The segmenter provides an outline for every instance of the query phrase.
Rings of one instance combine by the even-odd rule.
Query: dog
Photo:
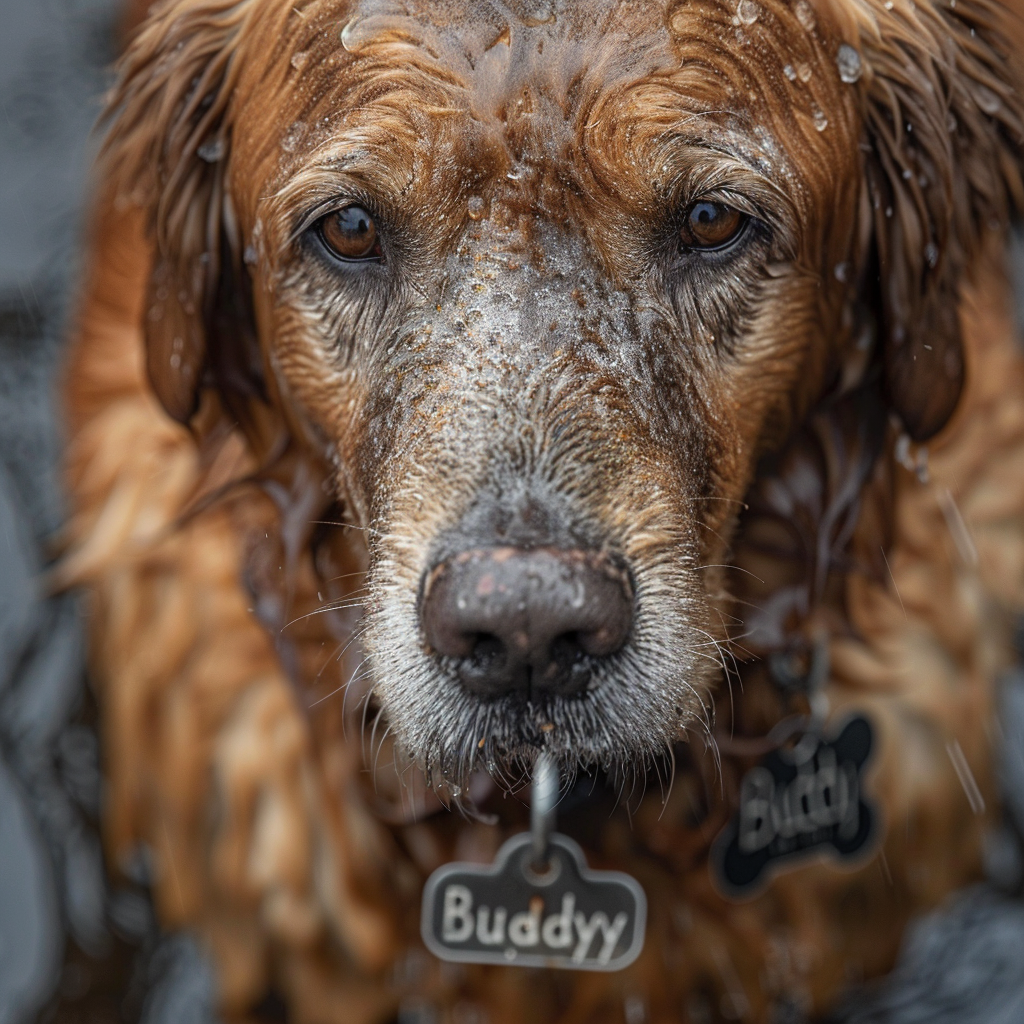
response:
[[[105,838],[112,871],[147,865],[161,922],[198,931],[215,956],[223,1014],[242,1021],[273,991],[295,1021],[775,1021],[825,1013],[849,986],[891,967],[906,921],[981,873],[985,835],[999,816],[990,767],[998,674],[1013,661],[1013,619],[1024,607],[1024,364],[1017,343],[1005,254],[1010,218],[1022,203],[1024,31],[1017,8],[987,0],[594,0],[576,5],[485,0],[174,0],[151,9],[122,57],[98,179],[86,280],[65,386],[73,512],[55,582],[91,592],[91,670],[102,712],[106,783]],[[541,750],[559,766],[565,798],[559,826],[582,844],[592,865],[629,870],[651,902],[645,951],[629,969],[606,975],[438,964],[423,952],[416,913],[425,876],[451,859],[485,862],[527,821],[521,794]],[[855,712],[869,719],[876,739],[864,782],[877,815],[874,838],[855,863],[812,858],[782,866],[758,893],[736,900],[712,879],[713,844],[735,815],[751,767]]]

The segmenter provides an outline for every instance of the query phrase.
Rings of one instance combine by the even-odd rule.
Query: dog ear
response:
[[[980,236],[989,226],[1006,226],[1011,204],[1021,206],[1022,101],[1019,89],[1024,83],[1015,42],[1023,37],[1011,14],[988,0],[887,0],[857,6],[864,75],[865,175],[865,221],[874,225],[874,263],[877,268],[887,400],[912,438],[922,442],[940,430],[955,408],[965,376],[956,298]],[[839,66],[856,75],[861,66],[849,52],[839,52]]]
[[[231,97],[238,71],[237,48],[252,0],[187,0],[160,6],[131,43],[121,63],[119,81],[111,100],[112,122],[104,153],[119,200],[138,201],[148,210],[154,250],[144,324],[148,376],[158,397],[171,417],[186,423],[196,410],[204,378],[229,377],[234,387],[261,389],[247,278],[227,184],[231,139]]]

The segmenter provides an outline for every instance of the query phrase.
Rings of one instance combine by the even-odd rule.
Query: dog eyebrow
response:
[[[319,217],[342,201],[376,205],[373,198],[395,191],[387,186],[387,166],[376,158],[370,150],[362,146],[342,155],[336,153],[306,165],[274,191],[261,197],[258,203],[263,220],[280,220],[291,225],[283,240],[285,246],[290,245]]]
[[[795,213],[792,199],[778,181],[741,149],[700,137],[686,136],[666,154],[660,165],[668,171],[667,191],[674,194],[675,202],[690,202],[704,196],[716,196],[730,201],[745,213],[775,222],[784,227],[791,227]]]

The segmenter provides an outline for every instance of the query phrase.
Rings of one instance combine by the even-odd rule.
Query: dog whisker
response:
[[[707,564],[699,565],[693,567],[696,572],[704,569],[719,568],[732,570],[747,574],[763,585],[765,581],[752,572],[741,566],[733,564],[719,563],[711,563]]]
[[[391,726],[387,725],[382,735],[374,755],[372,771],[372,775],[374,787],[374,792],[377,793],[377,776],[380,754],[387,739],[391,732]],[[371,735],[371,750],[373,746],[373,738]],[[374,727],[374,734],[376,731],[376,721]]]
[[[662,780],[659,767],[659,784],[662,794],[662,805],[657,820],[662,820],[670,802],[676,776],[676,761],[674,744],[666,741],[664,757],[669,768],[667,791]]]
[[[899,601],[905,620],[909,621],[905,607],[889,563],[884,547],[879,547],[888,572],[893,585],[893,589]]]
[[[340,660],[341,653],[349,641],[342,640],[338,642],[323,660],[319,668],[311,682],[310,689],[320,682],[328,666],[332,661],[336,663]]]
[[[280,627],[282,632],[295,624],[323,615],[333,612],[347,611],[360,608],[364,605],[364,599],[353,599],[327,603],[309,612],[297,616]]]

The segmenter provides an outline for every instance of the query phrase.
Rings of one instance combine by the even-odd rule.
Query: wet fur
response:
[[[1001,256],[1008,215],[1020,198],[1020,25],[998,5],[762,4],[752,24],[726,5],[592,5],[541,25],[494,6],[402,16],[386,6],[202,0],[156,9],[125,55],[105,161],[81,328],[69,375],[70,477],[77,508],[59,578],[95,588],[93,662],[106,722],[109,851],[116,865],[143,843],[156,850],[155,894],[165,923],[199,926],[217,953],[225,1008],[241,1014],[272,983],[287,993],[297,1019],[385,1019],[404,996],[487,1008],[493,1019],[621,1020],[625,997],[643,998],[653,1021],[723,1012],[761,1021],[787,1002],[820,1010],[853,978],[887,968],[906,918],[977,873],[985,816],[972,814],[945,750],[956,740],[992,804],[986,757],[996,675],[1010,659],[1010,620],[1024,603],[1021,374]],[[415,906],[424,872],[451,855],[486,857],[523,820],[518,805],[499,799],[542,744],[561,757],[566,772],[604,770],[635,817],[598,802],[574,822],[593,857],[636,872],[655,903],[646,955],[622,978],[549,979],[524,993],[507,972],[478,970],[451,979],[415,961]],[[602,546],[630,564],[639,599],[635,634],[582,701],[531,706],[471,703],[421,647],[415,609],[423,570],[480,533],[531,541],[540,515],[548,542]],[[803,700],[782,698],[755,656],[803,655],[829,638],[831,707],[869,709],[882,736],[874,784],[889,827],[882,856],[851,875],[817,864],[783,876],[750,905],[729,906],[709,888],[705,850],[727,816],[759,738]],[[312,248],[305,228],[338,192],[381,209],[391,269],[347,281]],[[681,260],[671,242],[679,209],[709,191],[745,205],[763,224],[728,264]],[[444,799],[498,814],[499,827],[441,814],[420,767]],[[858,48],[865,70],[857,84],[841,83],[834,62],[842,40]],[[929,440],[928,484],[894,458],[910,465]],[[645,780],[668,779],[675,758],[674,786],[640,801]]]

